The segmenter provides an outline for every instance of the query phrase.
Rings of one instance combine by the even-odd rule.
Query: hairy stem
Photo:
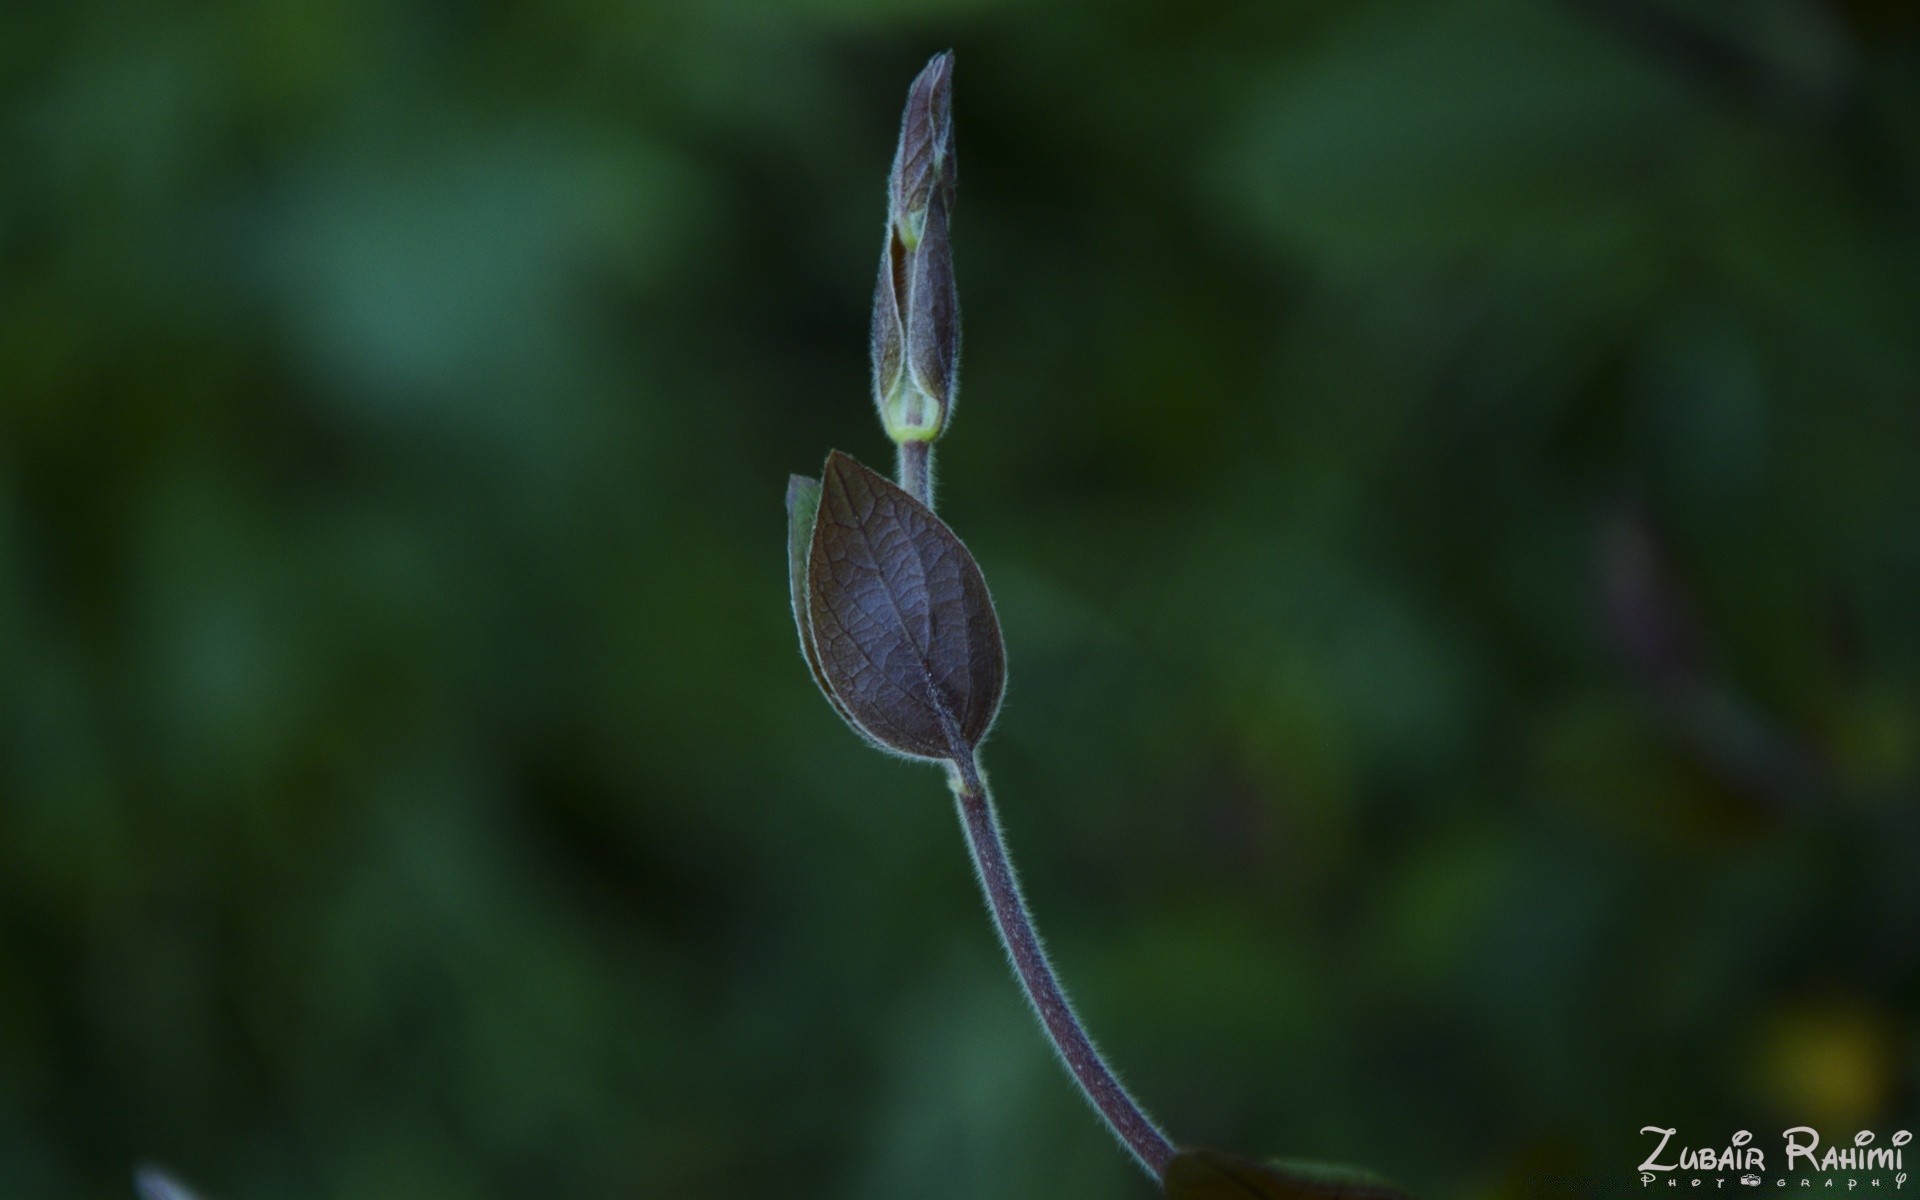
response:
[[[953,790],[976,870],[1008,957],[1030,1003],[1064,1065],[1111,1130],[1152,1177],[1160,1180],[1176,1149],[1131,1096],[1099,1052],[1073,1010],[1049,962],[1016,879],[991,798],[972,754],[955,755]]]
[[[898,474],[900,487],[930,509],[933,507],[932,492],[932,443],[926,440],[911,439],[898,442]]]

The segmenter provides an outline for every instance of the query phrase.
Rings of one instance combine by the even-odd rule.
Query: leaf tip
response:
[[[820,481],[803,475],[793,474],[789,478],[785,496],[785,505],[789,514],[793,513],[797,505],[818,492],[820,488]]]

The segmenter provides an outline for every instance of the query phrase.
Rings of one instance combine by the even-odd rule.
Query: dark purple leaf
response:
[[[820,676],[851,722],[871,739],[901,754],[924,759],[947,759],[970,752],[987,733],[1005,690],[1004,650],[999,626],[982,574],[966,547],[932,512],[895,484],[836,450],[826,462],[808,562],[807,619]]]
[[[1167,1200],[1409,1200],[1405,1192],[1362,1170],[1323,1164],[1300,1162],[1276,1162],[1263,1164],[1218,1151],[1197,1148],[1180,1152],[1169,1164],[1162,1179]]]

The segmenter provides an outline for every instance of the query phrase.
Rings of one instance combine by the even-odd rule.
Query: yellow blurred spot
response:
[[[1851,1131],[1868,1127],[1872,1119],[1884,1110],[1892,1087],[1891,1068],[1896,1053],[1888,1027],[1875,1014],[1854,1008],[1805,1008],[1776,1017],[1765,1035],[1760,1059],[1763,1088],[1779,1103],[1784,1114],[1824,1130]]]

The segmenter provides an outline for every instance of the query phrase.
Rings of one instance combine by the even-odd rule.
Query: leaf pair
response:
[[[1183,1151],[1170,1162],[1162,1178],[1166,1200],[1409,1200],[1404,1192],[1365,1171],[1304,1161],[1263,1164],[1206,1148]]]
[[[998,621],[979,566],[958,538],[922,503],[890,481],[835,450],[828,458],[820,481],[792,476],[787,493],[791,598],[802,649],[818,685],[839,714],[863,737],[883,749],[920,760],[955,760],[972,753],[992,725],[1005,688],[1005,654]]]

